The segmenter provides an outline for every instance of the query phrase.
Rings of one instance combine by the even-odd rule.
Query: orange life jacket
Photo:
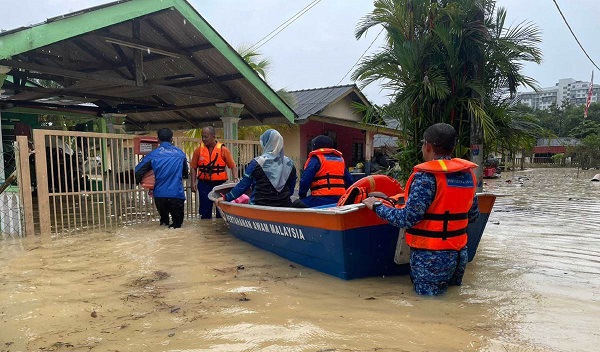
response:
[[[412,227],[406,230],[405,240],[410,247],[429,250],[460,250],[467,244],[468,213],[472,205],[476,190],[476,177],[472,169],[478,166],[470,161],[457,158],[449,160],[435,160],[423,163],[416,166],[406,185],[406,194],[409,194],[411,185],[416,172],[422,171],[434,174],[436,179],[436,194],[432,203],[426,211],[422,220]]]
[[[200,152],[197,169],[197,177],[199,180],[212,181],[226,181],[228,178],[226,171],[226,163],[223,157],[223,143],[217,143],[213,149],[212,155],[203,143],[200,146]]]
[[[313,196],[340,196],[344,194],[346,190],[344,181],[345,165],[342,153],[335,149],[329,148],[321,148],[311,152],[304,166],[306,168],[312,156],[316,156],[320,163],[320,168],[316,174],[310,186],[311,194]]]

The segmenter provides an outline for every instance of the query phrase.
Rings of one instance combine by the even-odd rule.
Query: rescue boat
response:
[[[397,264],[394,260],[400,230],[381,219],[356,198],[356,204],[348,200],[350,192],[361,193],[353,190],[366,190],[370,193],[377,192],[391,198],[403,201],[403,190],[396,180],[381,174],[360,179],[347,191],[345,205],[333,204],[325,207],[301,209],[263,206],[223,201],[217,199],[236,185],[233,183],[227,183],[214,188],[208,197],[214,202],[233,235],[258,247],[276,254],[300,265],[347,280],[366,277],[407,274],[410,270],[408,262]],[[473,259],[495,200],[494,194],[478,194],[481,217],[468,227],[468,236],[469,262]]]

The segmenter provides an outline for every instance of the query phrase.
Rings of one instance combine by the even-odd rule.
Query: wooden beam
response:
[[[207,76],[211,83],[215,84],[223,91],[228,95],[227,101],[234,102],[238,102],[241,100],[231,91],[232,90],[210,72],[206,66],[202,64],[199,60],[194,57],[193,53],[189,52],[185,52],[183,47],[174,44],[178,51],[186,54],[186,58],[199,70]],[[147,18],[146,21],[154,30],[160,34],[171,43],[179,43],[176,39],[167,33],[151,18]],[[245,105],[244,109],[249,113],[261,123],[262,123],[262,119],[246,104]]]
[[[144,130],[156,130],[162,128],[169,128],[174,130],[189,129],[190,121],[181,121],[175,122],[172,120],[160,120],[162,121],[144,122],[140,122],[144,126]],[[211,118],[207,119],[195,119],[191,121],[194,125],[194,128],[200,128],[205,126],[217,124],[221,123],[220,118]]]
[[[104,110],[87,106],[69,105],[65,105],[50,103],[44,103],[27,101],[15,100],[0,100],[0,103],[2,103],[3,109],[8,109],[16,107],[36,109],[42,109],[47,110],[52,112],[63,111],[68,113],[85,114],[96,116],[100,116],[103,111]]]
[[[187,47],[186,46],[186,51],[194,53],[195,52],[214,48],[211,44],[203,44]],[[146,63],[155,61],[169,59],[166,56],[158,54],[150,54],[144,56],[144,60]],[[81,69],[82,72],[97,72],[112,69],[113,67],[108,68],[104,67],[93,68],[94,64],[89,63],[86,65],[81,65],[84,67],[93,67],[88,69]],[[121,62],[113,68],[121,68],[126,67],[131,60],[123,61],[124,60],[121,56]],[[116,44],[112,44],[115,46],[121,48]]]
[[[0,60],[0,64],[3,65],[25,69],[58,76],[78,79],[96,81],[107,83],[117,86],[134,87],[136,86],[136,82],[131,80],[113,77],[108,77],[105,75],[93,73],[87,73],[59,68],[41,65],[14,60]],[[151,84],[146,84],[144,88],[149,89],[148,96],[155,94],[155,91],[169,92],[170,93],[219,100],[224,100],[223,96],[216,95],[204,92],[195,91],[190,89],[180,89],[175,87]]]
[[[189,123],[192,128],[196,128],[198,126],[192,122],[188,116],[182,112],[180,111],[175,111],[175,113],[179,116],[185,121]]]
[[[183,110],[201,108],[213,106],[217,103],[222,103],[227,101],[215,101],[217,102],[202,103],[186,105],[181,106],[161,107],[155,108],[141,109],[119,110],[123,113],[129,114],[130,113],[140,113],[163,112],[171,112]]]
[[[122,72],[117,68],[115,68],[115,62],[107,58],[99,51],[94,48],[82,39],[75,39],[71,41],[78,47],[89,55],[98,60],[106,65],[112,69],[110,70],[116,73],[123,78],[127,79],[129,78],[126,74]],[[62,67],[69,68],[67,65]]]
[[[115,44],[112,44],[113,49],[114,49],[121,61],[125,66],[129,72],[132,78],[135,77],[135,69],[133,65],[132,66],[131,61],[120,46]]]
[[[137,86],[143,88],[145,79],[144,80],[143,65],[143,54],[142,50],[138,49],[133,49],[134,63],[134,67],[135,73],[134,78]],[[132,31],[134,40],[140,40],[141,34],[141,25],[139,21],[133,19],[132,24]]]
[[[55,88],[31,87],[26,86],[21,88],[23,91],[27,91],[39,93],[44,95],[44,97],[64,96],[68,97],[91,98],[101,100],[116,101],[114,102],[133,104],[139,105],[156,106],[162,106],[151,101],[140,100],[118,97],[102,95],[89,92],[81,91],[75,91],[67,89]],[[7,85],[10,89],[12,85],[9,81]]]
[[[105,35],[101,39],[109,43],[112,43],[136,49],[145,50],[149,52],[147,53],[153,52],[159,54],[176,58],[180,58],[184,54],[177,52],[173,51],[173,48],[166,47],[159,44],[144,41],[138,38],[131,38],[113,33],[109,33]]]
[[[185,87],[189,87],[205,85],[214,83],[214,79],[205,78],[203,79],[197,79],[191,80],[172,83],[167,83],[167,85],[180,88]],[[233,80],[242,79],[245,77],[239,73],[234,74],[219,76],[215,78],[220,82],[230,81]]]

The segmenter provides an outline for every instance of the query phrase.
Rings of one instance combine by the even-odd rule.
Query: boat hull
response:
[[[221,202],[217,202],[217,206],[233,235],[260,248],[274,253],[301,265],[347,280],[364,277],[406,274],[410,271],[409,264],[396,264],[394,260],[399,232],[397,228],[380,219],[362,204],[357,204],[325,209],[304,209],[280,208]],[[473,259],[489,214],[482,213],[481,219],[469,226],[469,262]],[[480,209],[491,206],[489,201],[480,202]]]

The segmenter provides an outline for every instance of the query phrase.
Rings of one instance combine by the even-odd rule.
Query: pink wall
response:
[[[300,153],[301,160],[306,160],[307,154],[307,144],[315,137],[322,134],[331,136],[331,133],[335,133],[334,141],[337,143],[336,147],[344,156],[345,162],[347,167],[353,166],[357,161],[352,161],[352,147],[353,143],[363,143],[363,154],[364,156],[365,136],[365,131],[343,126],[314,121],[309,121],[309,122],[300,126],[300,144],[301,148]]]

